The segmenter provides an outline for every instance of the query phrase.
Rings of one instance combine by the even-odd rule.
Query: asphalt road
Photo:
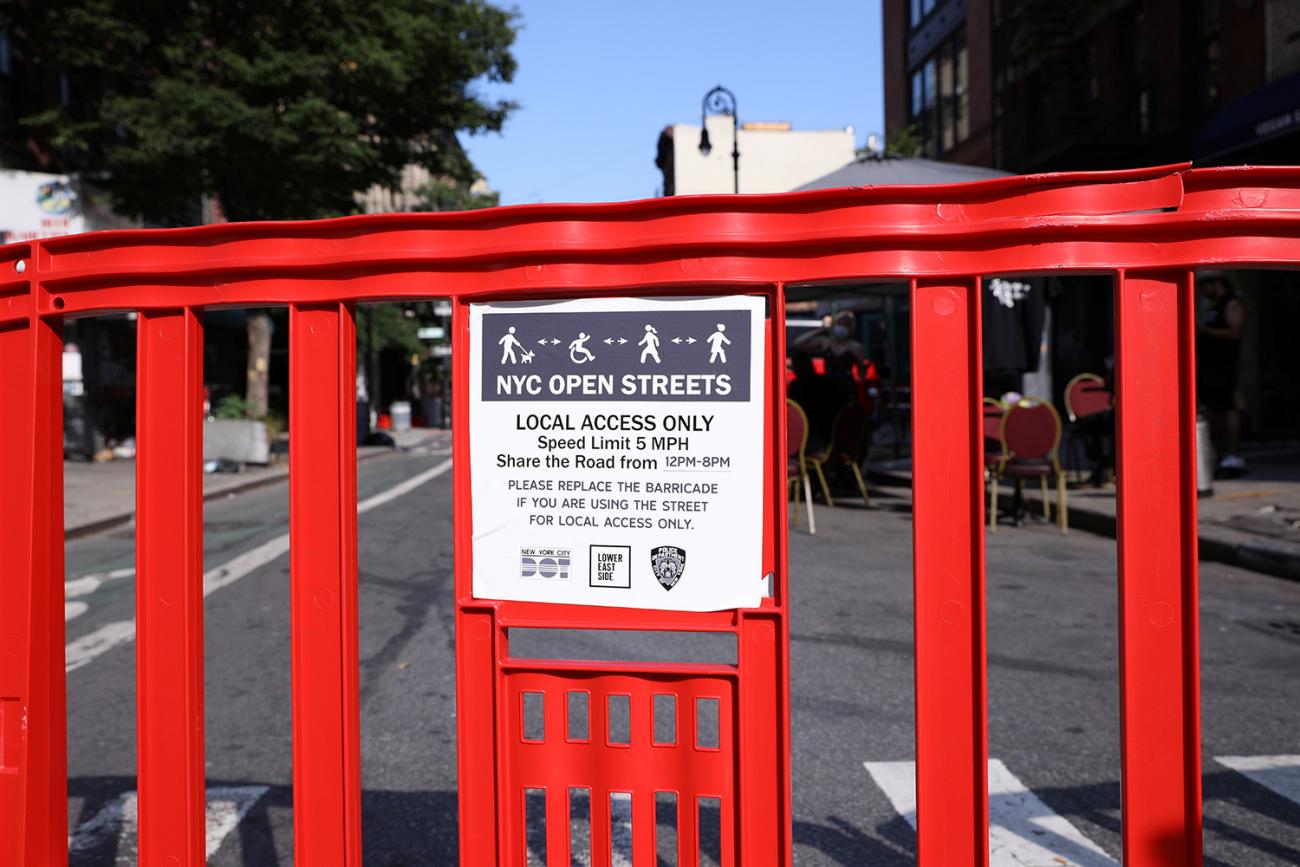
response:
[[[875,509],[819,508],[817,537],[792,533],[792,687],[795,854],[800,864],[903,865],[914,861],[915,839],[896,786],[913,758],[910,522],[905,492],[879,490]],[[1031,794],[1026,799],[1013,787],[1010,811],[1029,803],[1053,832],[1019,829],[1072,863],[1108,864],[1119,857],[1119,751],[1114,542],[1033,525],[988,537],[989,755]],[[452,609],[451,476],[446,473],[360,516],[361,686],[364,850],[367,865],[455,864],[457,845]],[[1300,585],[1208,563],[1202,567],[1202,661],[1207,865],[1300,864],[1300,804],[1220,762],[1221,758],[1300,755],[1300,639],[1267,623],[1300,623]],[[293,862],[290,721],[288,556],[278,556],[210,594],[205,602],[207,775],[211,799],[222,804],[210,841],[214,865],[285,865]],[[135,863],[131,793],[135,788],[134,645],[116,624],[129,624],[133,613],[132,529],[126,528],[68,543],[69,639],[80,665],[68,674],[70,810],[74,865]],[[287,486],[275,485],[205,505],[205,569],[213,569],[250,550],[271,551],[287,529]],[[714,651],[640,634],[615,645],[608,636],[580,634],[565,639],[574,655],[662,658]],[[444,454],[397,454],[360,464],[360,499],[369,498],[448,460]],[[1083,845],[1053,824],[1058,818],[1074,829]]]

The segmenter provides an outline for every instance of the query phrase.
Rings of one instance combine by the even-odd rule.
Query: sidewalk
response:
[[[1283,450],[1246,452],[1251,472],[1238,480],[1215,480],[1213,496],[1198,500],[1198,544],[1200,558],[1300,581],[1300,448]],[[1112,484],[1100,489],[1079,488],[1067,491],[1069,526],[1112,537],[1116,535],[1116,490]],[[868,471],[882,482],[911,486],[911,459],[869,463]],[[1041,497],[1036,481],[1024,484],[1026,515],[1042,515]],[[1012,487],[1008,482],[1000,485],[999,515],[1005,517],[1012,505]],[[1014,528],[1002,526],[999,531],[1014,532]],[[1055,501],[1054,490],[1049,500]]]
[[[100,464],[68,461],[64,463],[64,508],[65,538],[75,538],[129,522],[135,515],[135,460],[116,460]],[[203,475],[203,496],[205,500],[236,493],[287,479],[289,470],[287,455],[264,467],[249,465],[240,473],[211,473]],[[383,431],[394,439],[394,446],[358,446],[358,462],[398,451],[408,451],[421,448],[450,448],[450,431],[438,429],[413,429],[406,431]]]

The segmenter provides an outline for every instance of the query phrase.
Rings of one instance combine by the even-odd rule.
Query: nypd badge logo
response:
[[[651,549],[651,564],[653,573],[660,584],[667,590],[671,590],[679,581],[684,571],[686,555],[684,549],[673,546],[662,546]]]

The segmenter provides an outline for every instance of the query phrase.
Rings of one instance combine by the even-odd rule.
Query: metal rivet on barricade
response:
[[[1173,618],[1174,613],[1172,608],[1168,603],[1161,601],[1157,601],[1149,606],[1147,613],[1148,621],[1154,626],[1158,628],[1163,628],[1169,625]]]
[[[20,274],[25,272],[26,268],[25,260],[18,260],[15,264],[15,268],[16,272]]]
[[[935,313],[940,316],[948,316],[952,314],[956,311],[958,305],[956,296],[952,291],[945,289],[936,294],[932,302],[932,308]]]

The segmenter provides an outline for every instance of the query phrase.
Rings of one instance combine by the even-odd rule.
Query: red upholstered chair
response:
[[[1069,445],[1067,452],[1072,463],[1078,455],[1078,446],[1084,446],[1084,464],[1088,459],[1087,438],[1091,437],[1094,442],[1093,451],[1105,449],[1096,425],[1105,421],[1094,417],[1113,410],[1113,396],[1102,377],[1093,373],[1081,373],[1072,378],[1067,384],[1064,391],[1064,399],[1069,425],[1066,432]],[[1097,480],[1101,481],[1108,462],[1103,454],[1092,456],[1100,463],[1093,469]]]
[[[1106,387],[1104,379],[1099,375],[1091,373],[1081,373],[1070,380],[1065,389],[1064,398],[1069,420],[1074,422],[1095,414],[1111,409],[1113,404],[1113,396]]]
[[[1067,532],[1068,520],[1065,485],[1059,462],[1058,451],[1062,427],[1060,417],[1050,403],[1040,398],[1026,397],[1007,409],[1000,427],[1002,452],[993,473],[993,507],[991,511],[991,526],[996,528],[997,485],[999,480],[1005,478],[1019,480],[1038,477],[1041,481],[1044,515],[1050,520],[1048,478],[1055,477],[1057,492],[1057,523],[1062,533]]]
[[[999,400],[986,396],[982,401],[983,419],[984,463],[986,470],[990,470],[997,465],[1004,450],[1002,445],[1001,434],[1002,421],[1007,409],[1006,404]]]
[[[800,405],[794,401],[787,399],[786,433],[787,437],[787,497],[793,496],[796,507],[793,511],[794,523],[799,523],[798,507],[799,493],[802,487],[806,506],[810,535],[815,535],[815,521],[811,501],[811,483],[807,472],[805,451],[809,433],[809,426],[806,414]]]
[[[846,405],[838,412],[832,424],[830,442],[821,453],[806,456],[805,464],[817,474],[823,495],[828,506],[834,505],[824,469],[827,464],[834,462],[843,464],[851,469],[862,497],[864,506],[870,506],[869,494],[859,464],[862,442],[869,427],[869,418],[865,409],[855,402]]]

